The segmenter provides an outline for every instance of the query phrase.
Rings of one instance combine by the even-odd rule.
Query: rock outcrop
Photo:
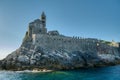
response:
[[[43,13],[41,17],[41,19],[38,19],[30,23],[29,26],[28,31],[27,31],[22,44],[17,50],[10,54],[4,59],[0,61],[0,69],[11,70],[22,70],[29,69],[31,70],[35,68],[42,69],[52,69],[56,70],[60,69],[74,69],[78,68],[95,67],[112,65],[119,64],[120,62],[120,52],[119,43],[114,43],[116,45],[109,45],[113,43],[112,42],[107,42],[107,41],[90,38],[71,37],[66,36],[59,34],[59,32],[55,30],[56,31],[48,31],[47,33],[46,24],[46,17],[44,13]]]

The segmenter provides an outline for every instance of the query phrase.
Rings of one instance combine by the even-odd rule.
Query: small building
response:
[[[48,35],[59,35],[59,32],[56,30],[52,31],[50,31],[49,30]]]

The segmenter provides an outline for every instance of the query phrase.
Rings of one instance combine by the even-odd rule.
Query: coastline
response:
[[[21,71],[17,70],[19,71],[15,70],[17,71],[9,70],[0,70],[1,71],[14,72],[26,73],[30,73],[28,72],[32,73],[36,73],[47,72],[53,72],[55,70],[51,70],[42,69],[38,70],[19,70]]]

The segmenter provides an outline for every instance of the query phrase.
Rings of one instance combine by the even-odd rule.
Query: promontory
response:
[[[7,57],[0,61],[0,69],[3,70],[28,70],[39,69],[54,70],[58,70],[75,69],[82,68],[97,67],[106,66],[115,65],[120,63],[120,43],[118,42],[101,40],[94,38],[89,38],[75,37],[71,37],[63,35],[56,30],[50,31],[47,30],[46,25],[46,16],[44,12],[43,12],[40,18],[41,19],[37,19],[32,22],[29,23],[28,30],[26,33],[22,43],[20,47],[16,50],[7,56]]]

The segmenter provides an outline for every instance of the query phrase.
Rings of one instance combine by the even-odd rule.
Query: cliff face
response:
[[[89,38],[70,37],[66,36],[60,35],[58,31],[49,31],[47,34],[47,30],[40,20],[39,21],[38,19],[31,23],[30,23],[28,31],[27,31],[22,44],[20,48],[15,51],[7,56],[4,60],[0,61],[1,65],[0,66],[1,69],[14,70],[21,70],[38,68],[41,69],[72,69],[84,67],[94,67],[112,65],[119,64],[120,60],[120,56],[119,47],[116,42],[116,46],[112,46],[111,43],[112,42],[106,42],[102,40],[100,40]]]

